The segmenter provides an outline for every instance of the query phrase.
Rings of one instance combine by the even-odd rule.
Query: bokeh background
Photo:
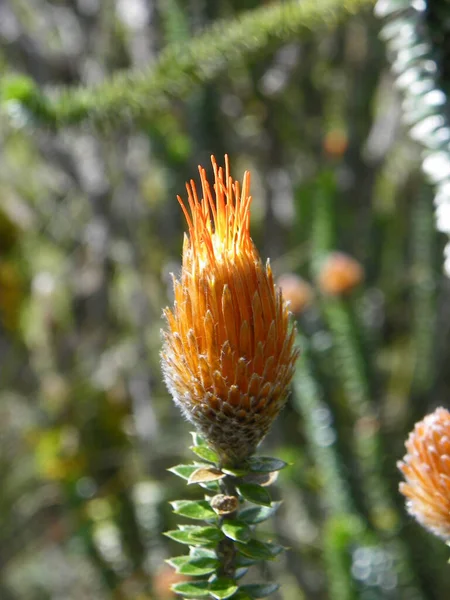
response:
[[[253,51],[223,54],[224,67],[196,78],[195,68],[178,98],[175,86],[165,107],[134,120],[133,106],[103,120],[101,93],[96,119],[80,116],[50,124],[32,102],[26,107],[7,96],[0,127],[0,600],[169,600],[176,576],[163,560],[181,549],[161,534],[177,524],[167,502],[190,493],[167,469],[175,464],[192,460],[190,432],[163,385],[159,359],[162,308],[172,301],[171,274],[179,271],[184,222],[176,198],[201,163],[210,171],[210,155],[229,155],[236,179],[247,169],[252,173],[252,236],[264,259],[268,256],[292,303],[303,349],[289,402],[260,450],[293,463],[279,478],[275,494],[285,504],[264,531],[290,549],[260,574],[283,584],[276,598],[287,600],[446,600],[450,588],[449,549],[407,517],[397,488],[400,476],[395,463],[404,455],[404,440],[415,422],[438,405],[448,406],[450,379],[450,285],[442,270],[445,236],[436,232],[433,211],[434,190],[421,173],[422,149],[402,122],[402,96],[396,86],[371,2],[333,27],[322,28],[319,18],[297,36],[280,33]],[[0,78],[28,76],[15,82],[55,96],[55,85],[97,85],[126,68],[149,73],[168,47],[183,52],[217,21],[224,18],[223,26],[284,3],[232,0],[213,2],[198,0],[0,0]],[[337,275],[323,270],[337,251],[347,255]],[[170,69],[159,81],[160,91],[172,82]]]

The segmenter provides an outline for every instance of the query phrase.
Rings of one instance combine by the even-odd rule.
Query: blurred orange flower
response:
[[[212,156],[214,175],[214,195],[211,189],[204,169],[199,167],[202,189],[202,200],[198,199],[194,181],[187,185],[189,211],[179,198],[189,229],[189,236],[185,236],[181,277],[174,280],[175,303],[173,308],[164,310],[169,329],[164,334],[162,365],[167,386],[186,417],[193,422],[220,456],[222,463],[237,463],[252,454],[285,402],[288,384],[292,378],[297,351],[294,347],[295,331],[290,326],[288,309],[279,289],[275,286],[269,262],[264,267],[250,237],[250,174],[245,172],[242,186],[229,175],[229,164],[226,156],[225,174]]]
[[[400,491],[407,499],[407,507],[410,514],[416,518],[419,523],[436,535],[445,539],[450,539],[450,412],[443,408],[439,408],[416,424],[414,429],[410,434],[405,444],[407,452],[402,462],[397,463],[407,482],[400,483]]]
[[[289,308],[293,314],[300,315],[306,309],[310,307],[314,298],[314,293],[310,284],[299,276],[293,273],[285,273],[278,278],[277,283],[281,289],[285,300],[289,303]]]
[[[321,291],[329,295],[337,296],[351,292],[357,285],[361,283],[364,277],[364,272],[360,263],[350,256],[341,252],[331,252],[325,259],[321,267],[318,277],[318,284]]]

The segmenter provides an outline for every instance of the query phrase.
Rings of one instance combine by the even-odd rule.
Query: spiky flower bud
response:
[[[245,172],[242,187],[230,177],[227,156],[225,174],[212,156],[214,175],[214,191],[210,188],[204,168],[199,167],[202,189],[202,200],[198,199],[194,181],[187,186],[189,212],[182,200],[178,198],[189,227],[189,236],[185,236],[181,276],[174,280],[175,303],[173,308],[164,310],[169,329],[164,333],[162,364],[166,383],[177,404],[217,452],[223,464],[237,464],[252,454],[284,404],[288,386],[292,377],[297,351],[294,347],[295,330],[290,327],[288,310],[280,291],[275,287],[269,263],[264,267],[251,239],[249,229],[251,197],[249,193],[250,175]]]
[[[407,481],[400,484],[400,491],[407,499],[407,507],[410,514],[415,517],[420,524],[438,536],[450,540],[450,412],[443,408],[437,408],[434,412],[416,424],[414,429],[410,434],[405,444],[407,453],[398,466]]]

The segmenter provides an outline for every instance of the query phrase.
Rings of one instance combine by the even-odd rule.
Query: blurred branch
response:
[[[80,123],[87,120],[98,126],[106,126],[123,122],[146,119],[167,109],[170,100],[185,98],[199,85],[211,80],[241,61],[244,56],[253,55],[270,47],[274,44],[306,36],[317,29],[334,27],[350,15],[373,4],[372,0],[304,0],[279,3],[272,6],[253,10],[232,21],[219,21],[206,29],[187,44],[171,43],[161,54],[158,63],[148,71],[119,73],[96,87],[64,87],[42,94],[30,83],[12,81],[3,85],[3,98],[8,102],[20,102],[31,115],[39,121],[51,125],[61,126]]]

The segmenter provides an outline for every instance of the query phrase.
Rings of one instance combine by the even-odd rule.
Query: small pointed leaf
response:
[[[222,471],[226,474],[236,477],[241,477],[246,475],[249,471],[248,469],[237,468],[227,467],[222,467]]]
[[[238,512],[238,519],[250,525],[254,525],[262,522],[274,515],[278,509],[282,502],[273,502],[271,506],[247,507]]]
[[[195,465],[178,465],[167,470],[170,471],[170,472],[188,481],[190,477],[199,467]]]
[[[199,547],[197,548],[191,548],[190,552],[190,556],[194,558],[204,557],[211,558],[216,558],[216,555],[215,550],[207,549]]]
[[[202,581],[200,582],[185,582],[174,584],[171,589],[176,593],[182,595],[186,598],[200,598],[209,596],[208,585],[208,581]]]
[[[245,567],[245,568],[249,567],[258,563],[260,559],[255,559],[244,556],[240,554],[238,554],[236,558],[236,562],[235,563],[237,568]]]
[[[271,499],[269,494],[266,489],[256,484],[248,483],[241,483],[236,487],[241,496],[247,500],[256,504],[267,506],[271,506]]]
[[[269,457],[253,457],[249,459],[249,465],[250,471],[254,472],[263,473],[269,473],[281,470],[289,464],[281,460]]]
[[[205,440],[201,435],[196,432],[191,432],[191,435],[193,439],[194,446],[205,446],[207,445]]]
[[[198,446],[191,446],[190,449],[201,458],[206,461],[215,464],[219,463],[219,458],[217,454],[207,446],[203,445]]]
[[[218,600],[224,600],[231,597],[238,590],[238,586],[236,584],[232,579],[224,578],[218,578],[210,584],[210,588],[209,590],[212,597]]]
[[[164,561],[174,568],[178,570],[178,568],[187,562],[190,558],[190,556],[186,555],[184,556],[172,557]]]
[[[236,568],[235,573],[235,579],[238,580],[245,576],[249,570],[249,568],[247,567],[242,567],[240,568]]]
[[[244,523],[237,520],[226,520],[223,522],[222,529],[223,533],[229,538],[235,541],[246,543],[250,539],[251,535],[251,531],[249,527]]]
[[[258,473],[254,472],[250,473],[243,477],[243,481],[246,483],[253,483],[265,487],[267,487],[275,483],[278,477],[278,471],[267,473]]]
[[[268,583],[266,584],[253,584],[243,585],[240,589],[246,593],[252,598],[256,599],[260,598],[264,598],[276,592],[279,588],[279,584],[273,583]]]
[[[212,482],[199,483],[200,487],[201,487],[209,492],[216,494],[220,491],[220,489],[217,481],[210,481]]]
[[[267,543],[262,542],[257,540],[251,540],[246,544],[244,544],[237,542],[236,545],[238,549],[243,555],[253,559],[262,560],[272,560],[279,554],[283,551],[283,547],[275,544]]]
[[[188,484],[203,483],[207,483],[219,480],[226,476],[224,473],[218,469],[213,467],[199,467],[191,474],[188,480]]]
[[[211,526],[206,526],[204,527],[196,527],[195,531],[191,531],[191,536],[192,540],[198,543],[216,543],[225,537],[219,528]]]
[[[180,565],[178,569],[177,569],[180,574],[191,576],[201,576],[210,574],[216,571],[220,567],[220,563],[217,559],[213,559],[204,557],[194,558],[189,558],[188,556],[189,560],[184,562],[184,564]]]
[[[171,531],[164,532],[164,535],[180,543],[191,545],[193,542],[191,535],[189,531],[175,530],[169,530]]]
[[[197,501],[181,500],[170,503],[174,509],[174,513],[193,519],[204,520],[210,519],[216,517],[216,514],[207,501]]]
[[[211,526],[180,526],[180,530],[173,530],[165,532],[164,535],[177,542],[193,546],[215,544],[225,537],[219,528]]]

